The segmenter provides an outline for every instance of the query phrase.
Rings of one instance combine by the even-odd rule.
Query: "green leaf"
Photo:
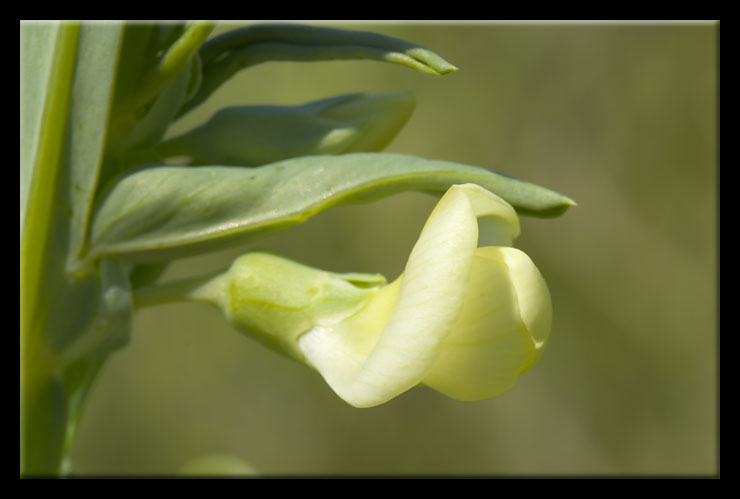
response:
[[[358,153],[336,156],[316,156],[302,157],[251,169],[218,166],[198,167],[146,166],[117,179],[103,197],[97,210],[91,233],[90,259],[107,255],[138,262],[155,261],[194,254],[240,243],[250,238],[297,224],[326,209],[342,203],[368,201],[406,190],[418,190],[442,194],[453,184],[476,183],[497,194],[509,202],[522,214],[546,217],[557,216],[574,204],[569,198],[544,188],[483,169],[449,162],[428,160],[400,154]]]
[[[186,25],[178,23],[152,24],[126,24],[123,39],[113,115],[114,120],[111,124],[109,149],[117,155],[131,146],[152,145],[161,139],[182,104],[196,94],[201,82],[201,64],[197,51],[213,28],[213,23],[191,22]]]
[[[429,74],[442,75],[458,69],[433,52],[421,46],[391,37],[371,32],[348,30],[292,24],[261,24],[233,30],[213,38],[203,45],[199,52],[203,65],[203,79],[199,92],[181,108],[179,115],[184,114],[204,101],[222,84],[242,69],[268,61],[314,61],[366,59],[400,64]]]
[[[75,78],[72,90],[66,149],[66,159],[69,170],[69,191],[71,214],[69,237],[68,264],[72,264],[79,256],[84,244],[91,209],[103,160],[107,128],[109,122],[116,76],[117,58],[122,39],[123,25],[118,24],[82,24],[80,28]]]
[[[192,79],[199,79],[200,75],[191,69],[198,66],[197,54],[178,75],[162,84],[156,97],[147,107],[147,113],[129,132],[123,141],[117,144],[117,149],[125,149],[133,147],[152,146],[160,141],[175,118],[178,110],[188,94]]]
[[[66,116],[70,105],[70,92],[72,88],[79,27],[73,24],[53,23],[23,23],[20,32],[21,45],[20,90],[20,126],[21,130],[20,153],[20,227],[21,249],[21,285],[27,285],[30,300],[37,291],[30,291],[40,278],[42,255],[47,244],[55,213],[56,185],[64,165],[60,159],[65,137]],[[24,293],[21,293],[21,317],[23,321]]]
[[[44,142],[49,143],[51,138],[44,130],[55,97],[54,93],[49,91],[49,82],[57,78],[56,73],[65,68],[58,59],[65,55],[61,49],[65,46],[61,43],[65,30],[61,24],[23,23],[20,30],[20,190],[20,232],[22,236],[31,185],[35,171],[41,163],[38,156],[43,153]],[[58,99],[64,96],[64,91],[58,87]]]
[[[119,62],[114,99],[113,111],[108,133],[109,149],[121,149],[124,140],[135,126],[146,116],[154,96],[143,102],[139,92],[140,87],[145,75],[153,71],[157,61],[156,54],[164,50],[162,39],[178,36],[181,31],[180,26],[175,24],[160,25],[137,23],[125,23],[124,28],[122,45],[119,55]]]
[[[389,143],[410,117],[414,106],[413,96],[406,92],[372,95],[360,93],[343,95],[295,106],[240,106],[224,108],[216,113],[204,124],[184,134],[157,145],[153,150],[162,158],[185,156],[195,163],[243,166],[258,166],[295,157],[308,155],[379,151]]]
[[[171,45],[155,67],[146,78],[139,93],[143,101],[154,96],[163,85],[180,75],[188,66],[200,47],[203,45],[215,26],[213,22],[195,21],[188,22],[179,38]]]

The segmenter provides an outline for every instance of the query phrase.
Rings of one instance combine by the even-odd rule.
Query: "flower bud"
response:
[[[301,106],[244,106],[224,108],[213,115],[208,122],[184,134],[156,146],[157,153],[165,157],[188,156],[194,163],[218,165],[257,166],[299,156],[379,151],[387,145],[410,117],[414,106],[411,93],[396,93],[373,95],[359,93],[339,96],[309,103]]]
[[[375,274],[338,274],[315,269],[271,254],[254,252],[243,255],[235,260],[229,269],[191,292],[189,298],[215,304],[235,328],[281,352],[302,361],[304,357],[297,345],[298,337],[316,325],[329,327],[357,312],[379,290],[379,286],[385,283],[385,277]]]

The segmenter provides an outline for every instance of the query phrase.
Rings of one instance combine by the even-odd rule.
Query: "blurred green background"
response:
[[[718,25],[713,23],[560,24],[470,23],[322,24],[379,32],[425,45],[461,69],[444,77],[429,76],[400,66],[367,61],[263,64],[239,74],[209,100],[174,126],[170,133],[183,132],[226,104],[296,104],[346,92],[414,90],[418,102],[414,116],[387,150],[489,168],[560,191],[579,202],[561,218],[546,220],[523,217],[518,247],[530,255],[548,282],[554,305],[554,327],[543,358],[508,393],[477,403],[458,403],[422,386],[374,409],[354,409],[338,398],[315,372],[278,355],[230,329],[216,310],[200,305],[169,305],[138,311],[131,345],[112,356],[92,391],[71,456],[75,473],[87,474],[170,475],[191,460],[206,454],[225,454],[242,459],[262,473],[282,475],[701,475],[718,473],[718,255]],[[338,272],[380,272],[395,279],[436,199],[426,194],[405,193],[369,204],[339,207],[248,247],[272,250],[311,265]],[[196,274],[228,265],[244,248],[177,261],[163,279]]]

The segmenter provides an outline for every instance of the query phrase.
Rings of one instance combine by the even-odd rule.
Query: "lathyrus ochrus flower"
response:
[[[516,212],[506,201],[477,185],[466,184],[452,186],[436,205],[415,244],[402,275],[387,285],[382,275],[340,274],[321,271],[266,253],[249,253],[237,259],[228,271],[193,287],[188,297],[218,305],[232,325],[317,370],[336,393],[354,407],[368,407],[381,404],[421,383],[458,400],[477,400],[495,396],[510,388],[521,374],[538,360],[550,332],[552,308],[548,288],[537,268],[525,253],[510,246],[520,230]]]

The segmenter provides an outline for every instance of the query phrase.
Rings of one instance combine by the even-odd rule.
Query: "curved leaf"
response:
[[[291,158],[308,155],[379,151],[389,143],[410,117],[414,106],[413,96],[408,92],[371,95],[359,93],[342,95],[297,106],[237,106],[221,109],[205,123],[185,133],[157,145],[153,149],[162,158],[185,156],[197,164],[212,164],[242,166],[258,166]]]
[[[297,158],[252,169],[219,166],[197,167],[148,166],[128,173],[116,181],[101,200],[92,226],[89,259],[109,255],[132,261],[155,261],[194,254],[240,243],[247,239],[299,223],[328,208],[342,203],[367,201],[407,190],[443,193],[453,184],[476,183],[504,198],[523,214],[547,217],[559,215],[574,203],[569,198],[544,188],[483,169],[444,161],[428,160],[400,154],[358,153],[338,156],[312,156]]]
[[[203,77],[199,91],[193,99],[183,105],[178,115],[184,114],[204,101],[222,84],[242,69],[268,61],[314,61],[367,59],[397,63],[430,74],[441,75],[456,71],[456,67],[426,48],[395,38],[371,32],[290,24],[261,24],[229,31],[206,42],[199,51],[203,67]]]

